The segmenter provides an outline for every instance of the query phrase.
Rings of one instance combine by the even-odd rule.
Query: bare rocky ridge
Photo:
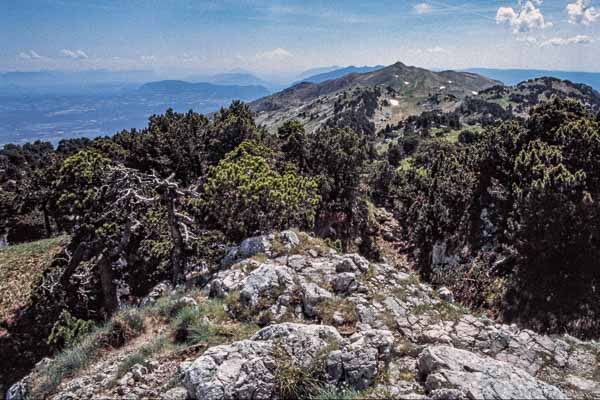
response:
[[[233,317],[259,319],[265,326],[247,339],[206,348],[202,346],[170,355],[150,356],[141,364],[136,364],[122,377],[117,379],[117,365],[136,345],[108,355],[102,360],[60,384],[55,399],[125,398],[201,399],[279,398],[325,391],[329,393],[359,393],[361,398],[464,399],[494,398],[599,398],[597,343],[580,341],[568,336],[546,336],[511,325],[499,324],[485,317],[474,316],[452,301],[452,294],[445,288],[435,289],[418,281],[405,264],[372,263],[357,254],[339,255],[333,250],[314,245],[304,237],[289,231],[279,234],[250,238],[231,251],[218,272],[204,275],[202,290],[208,298],[238,299],[237,303],[226,302]],[[147,307],[162,295],[172,296],[164,286],[145,301]],[[19,385],[14,385],[8,399],[20,399]],[[181,294],[178,299],[191,307],[197,307],[195,299],[182,300]],[[35,371],[25,381],[35,379]]]

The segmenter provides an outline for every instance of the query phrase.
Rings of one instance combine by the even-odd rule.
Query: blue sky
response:
[[[0,71],[52,69],[74,70],[97,68],[120,69],[153,69],[163,73],[210,72],[244,68],[269,76],[291,74],[316,66],[389,64],[399,60],[409,64],[433,68],[496,67],[534,68],[600,71],[600,0],[411,0],[379,1],[333,0],[327,1],[201,0],[2,0],[0,6]]]

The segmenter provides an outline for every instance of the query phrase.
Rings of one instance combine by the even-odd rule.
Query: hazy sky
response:
[[[202,0],[0,0],[0,70],[79,69],[101,68],[118,69],[154,69],[160,72],[181,71],[211,71],[244,68],[266,74],[294,72],[318,66],[389,64],[399,60],[409,64],[435,68],[498,67],[537,68],[600,71],[600,0],[413,0],[376,1],[336,0],[324,1]]]

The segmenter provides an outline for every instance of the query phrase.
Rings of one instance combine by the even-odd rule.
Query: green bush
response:
[[[48,339],[48,343],[55,348],[61,349],[65,347],[71,347],[78,342],[81,338],[94,330],[95,326],[94,322],[79,319],[71,315],[68,310],[63,310],[58,320],[54,325]]]
[[[600,313],[595,287],[600,278],[596,263],[600,256],[600,242],[597,238],[600,224],[600,125],[582,104],[555,99],[534,109],[528,120],[506,122],[481,134],[476,142],[467,146],[432,145],[420,147],[409,165],[399,171],[399,186],[395,192],[399,217],[406,221],[408,235],[417,248],[419,266],[428,278],[431,274],[441,284],[451,284],[458,295],[469,304],[502,306],[505,319],[519,319],[533,328],[557,331],[567,329],[582,335],[593,334],[600,326],[596,317]],[[476,257],[477,267],[461,269],[485,278],[476,282],[471,279],[453,279],[456,273],[449,271],[431,271],[431,256],[434,244],[445,240],[448,253],[458,254],[463,249],[472,255],[484,252],[481,257]],[[501,252],[511,260],[492,267],[497,258],[484,255],[491,251]],[[495,286],[506,296],[502,299],[482,294],[489,292],[490,287],[481,287],[482,283]],[[487,221],[481,219],[485,208]]]
[[[210,226],[222,229],[231,240],[239,240],[256,233],[282,229],[292,226],[309,227],[313,224],[318,200],[316,181],[298,175],[289,165],[278,167],[271,156],[272,152],[254,142],[244,142],[234,151],[230,153],[215,167],[210,170],[207,180],[203,187],[203,196],[198,205],[199,215],[203,215]]]

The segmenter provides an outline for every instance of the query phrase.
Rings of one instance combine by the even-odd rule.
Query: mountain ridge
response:
[[[600,106],[600,93],[586,85],[549,77],[544,77],[522,82],[514,86],[506,86],[501,82],[470,72],[448,70],[442,71],[431,71],[398,62],[380,70],[361,74],[348,74],[339,78],[319,83],[302,82],[275,94],[256,100],[250,104],[257,117],[257,121],[272,130],[276,130],[286,119],[297,119],[304,123],[308,131],[314,131],[326,125],[339,125],[337,121],[342,120],[346,123],[353,121],[352,127],[369,134],[400,125],[409,117],[415,117],[428,112],[447,114],[454,113],[457,118],[477,124],[514,116],[525,117],[530,109],[541,102],[555,96],[577,100],[597,110]]]
[[[366,73],[376,71],[385,67],[382,65],[378,65],[376,66],[366,66],[358,67],[354,66],[342,67],[316,74],[303,77],[303,78],[296,83],[304,82],[319,83],[334,79],[336,79],[349,74],[356,73]]]
[[[245,100],[250,100],[264,96],[269,94],[270,92],[266,87],[257,85],[221,85],[203,82],[193,83],[181,80],[164,80],[160,81],[150,82],[139,87],[137,92],[148,94],[170,94],[175,95],[185,93],[192,93],[204,96],[208,99],[221,98],[227,98]]]
[[[436,72],[398,62],[382,69],[362,74],[348,74],[336,79],[318,83],[302,82],[282,91],[255,101],[250,104],[253,111],[257,113],[257,121],[270,127],[277,127],[284,119],[294,118],[302,120],[310,131],[321,126],[329,119],[348,106],[355,108],[360,104],[370,104],[361,111],[354,109],[354,113],[365,113],[368,120],[389,123],[395,123],[411,115],[419,114],[437,107],[446,110],[450,109],[446,103],[453,103],[457,100],[494,86],[503,85],[499,82],[471,73],[448,71]],[[389,110],[376,113],[378,106],[385,101]],[[427,104],[432,96],[442,97],[434,100],[439,104]],[[376,129],[380,128],[380,124],[376,122]]]

